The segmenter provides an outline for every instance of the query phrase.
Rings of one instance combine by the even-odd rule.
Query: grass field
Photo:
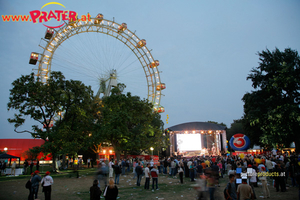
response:
[[[160,175],[158,183],[159,189],[154,191],[150,190],[145,190],[144,187],[145,177],[142,178],[142,186],[138,187],[135,184],[137,180],[133,180],[133,174],[131,173],[120,177],[120,184],[118,185],[119,191],[119,200],[124,199],[125,200],[129,199],[152,200],[156,199],[171,200],[194,200],[197,193],[191,186],[193,184],[188,178],[184,178],[184,184],[180,184],[178,178],[171,178],[164,175]],[[89,200],[89,189],[92,185],[93,180],[95,177],[96,169],[84,169],[79,171],[79,178],[69,170],[64,171],[59,174],[51,174],[54,180],[54,183],[52,187],[52,200],[65,200],[69,199],[82,200]],[[22,200],[27,199],[29,192],[25,187],[25,184],[29,178],[28,174],[16,177],[0,177],[0,200]],[[277,200],[282,199],[297,199],[298,195],[298,188],[289,188],[288,192],[282,193],[280,192],[276,193],[274,188],[270,186],[269,187],[271,194],[271,199]],[[228,176],[220,180],[220,187],[216,187],[215,199],[223,199],[223,191],[228,180]],[[262,195],[262,191],[261,187],[254,188],[259,200]],[[40,187],[39,191],[38,198],[44,200],[44,195]],[[103,182],[100,189],[104,189]],[[152,185],[150,184],[150,189]]]

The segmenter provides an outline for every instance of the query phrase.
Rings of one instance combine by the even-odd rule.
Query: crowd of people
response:
[[[159,190],[159,175],[163,174],[169,177],[178,178],[180,183],[183,184],[183,177],[189,178],[189,182],[195,182],[194,186],[198,193],[198,199],[204,199],[208,198],[213,200],[216,187],[220,187],[219,180],[225,176],[229,179],[224,192],[224,198],[236,200],[235,199],[245,200],[248,199],[256,199],[255,188],[261,185],[264,194],[263,198],[270,198],[272,192],[287,192],[287,186],[294,187],[299,187],[299,200],[300,198],[300,170],[299,165],[300,161],[300,157],[294,154],[290,155],[286,154],[268,152],[268,153],[257,155],[248,154],[234,155],[206,156],[202,156],[187,158],[176,156],[161,159],[157,161],[140,159],[122,159],[118,161],[114,160],[100,162],[98,168],[98,172],[96,177],[99,189],[101,184],[106,188],[108,179],[113,180],[115,184],[119,184],[120,175],[124,175],[129,172],[133,172],[136,179],[136,184],[138,187],[142,185],[141,180],[142,176],[145,176],[144,189]],[[152,178],[152,188],[150,181]]]
[[[187,158],[179,156],[173,156],[156,160],[146,160],[142,158],[132,158],[116,160],[103,160],[98,165],[98,169],[93,182],[93,186],[90,189],[90,200],[99,200],[101,195],[110,200],[118,198],[118,186],[120,183],[120,176],[131,174],[136,181],[136,187],[142,187],[146,190],[159,190],[159,177],[162,175],[172,178],[177,179],[179,183],[183,184],[184,180],[190,182],[198,192],[198,199],[209,199],[213,200],[216,188],[220,187],[219,178],[226,178],[227,183],[225,188],[221,188],[224,194],[224,199],[241,200],[256,199],[258,195],[256,192],[258,185],[262,188],[263,194],[263,198],[271,198],[277,192],[288,192],[287,187],[298,187],[300,200],[300,155],[269,152],[257,155],[247,154],[233,155],[225,154],[217,156],[200,156]],[[29,190],[28,200],[36,199],[41,185],[46,199],[51,199],[51,187],[54,179],[50,176],[50,172],[46,172],[42,178],[38,170],[37,170],[31,173],[31,177],[26,186]],[[24,164],[25,172],[30,165],[25,160]],[[145,177],[142,181],[143,176]]]

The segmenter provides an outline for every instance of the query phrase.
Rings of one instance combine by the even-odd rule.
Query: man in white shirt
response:
[[[145,189],[149,190],[150,180],[150,173],[149,164],[147,164],[147,165],[144,172],[145,174],[145,179],[146,177],[145,184],[144,189]]]

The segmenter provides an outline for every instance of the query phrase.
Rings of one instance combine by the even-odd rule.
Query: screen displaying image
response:
[[[183,151],[195,151],[200,150],[202,149],[201,144],[201,134],[177,134],[177,146],[178,150],[182,152]]]

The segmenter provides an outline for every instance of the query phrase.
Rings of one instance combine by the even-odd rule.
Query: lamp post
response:
[[[7,153],[8,149],[6,146],[4,149],[5,153]]]
[[[150,147],[151,153],[152,157],[153,156],[153,152],[154,148],[152,147]]]

